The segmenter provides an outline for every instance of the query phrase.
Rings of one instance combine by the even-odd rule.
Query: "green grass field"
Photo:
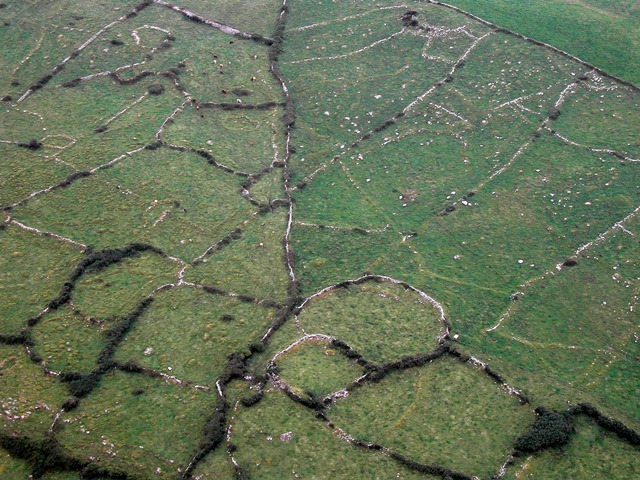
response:
[[[541,1],[364,2],[316,0],[195,0],[9,1],[0,4],[0,342],[0,477],[13,480],[146,479],[461,479],[637,478],[640,455],[639,349],[640,121],[639,2]],[[575,415],[567,441],[546,442],[535,412],[539,406],[560,412],[586,401],[602,416]],[[518,450],[525,433],[539,442],[533,451]]]

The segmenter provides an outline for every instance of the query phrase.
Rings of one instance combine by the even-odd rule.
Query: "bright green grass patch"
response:
[[[404,356],[428,352],[434,349],[437,344],[436,338],[444,328],[440,320],[439,312],[429,303],[415,293],[400,286],[386,284],[367,283],[333,291],[309,302],[299,316],[301,326],[309,334],[320,333],[332,336],[345,342],[370,361],[379,363],[390,362]]]
[[[104,345],[102,338],[103,328],[84,317],[79,313],[64,307],[44,317],[33,330],[33,339],[35,343],[33,350],[43,358],[48,368],[54,371],[68,371],[90,372],[95,366],[100,352]]]
[[[176,273],[180,266],[154,253],[143,253],[137,257],[127,258],[122,261],[96,273],[85,273],[76,284],[73,293],[74,306],[84,315],[103,320],[124,315],[134,309],[137,304],[152,292],[154,288],[176,281]]]
[[[551,449],[517,462],[508,468],[505,479],[529,479],[570,478],[578,480],[597,478],[608,479],[636,478],[640,473],[640,451],[627,443],[620,440],[615,434],[601,429],[592,420],[578,415],[574,420],[576,431],[573,435],[570,443],[561,449]]]
[[[325,57],[301,63],[293,63],[307,57],[305,43],[296,42],[297,32],[288,36],[284,55],[281,59],[283,72],[290,81],[290,89],[297,102],[297,124],[300,128],[296,132],[297,156],[293,164],[299,175],[308,174],[320,163],[343,151],[352,142],[384,121],[400,112],[431,86],[444,78],[452,66],[445,63],[428,61],[422,57],[425,38],[406,32],[354,54],[338,53],[339,57],[328,61]],[[306,37],[315,35],[308,40],[323,43],[331,42],[336,31],[345,31],[352,23],[327,28],[326,32],[311,30],[301,32]],[[387,31],[370,39],[371,43],[388,37],[391,33],[401,31],[402,25],[395,11],[385,11],[389,26],[384,27]],[[331,69],[331,77],[319,73],[318,69]],[[320,150],[327,152],[322,159],[316,157]],[[350,41],[359,36],[354,32],[349,37]],[[390,25],[397,25],[395,30]]]
[[[303,293],[309,295],[320,289],[348,278],[358,278],[366,269],[369,264],[387,252],[389,242],[396,240],[397,233],[388,231],[378,234],[365,235],[351,231],[338,231],[294,226],[292,233],[292,244],[296,257],[296,266]],[[372,273],[382,273],[376,270]]]
[[[153,151],[144,150],[91,177],[77,181],[66,189],[57,190],[45,196],[37,197],[14,211],[17,218],[101,249],[107,247],[119,247],[134,241],[148,242],[186,260],[194,258],[236,226],[254,208],[237,193],[241,179],[221,172],[196,155],[161,149]]]
[[[69,166],[59,163],[52,158],[46,158],[42,155],[13,145],[0,144],[0,174],[4,180],[0,186],[0,202],[1,206],[7,206],[23,199],[33,192],[46,188],[52,184],[61,181],[75,170]],[[28,137],[23,141],[28,142],[32,137]]]
[[[640,38],[638,27],[639,12],[634,2],[588,2],[573,1],[567,2],[535,0],[531,2],[523,2],[512,0],[456,0],[448,2],[484,19],[564,50],[614,74],[636,83],[640,82],[639,57]]]
[[[276,107],[261,111],[255,110],[243,111],[227,111],[217,108],[202,108],[198,111],[188,111],[179,116],[175,122],[167,129],[164,138],[168,143],[182,145],[207,151],[212,154],[216,161],[231,168],[247,173],[256,173],[271,164],[275,154],[273,145],[281,140],[280,130],[278,126],[282,112],[281,108]],[[244,101],[249,103],[251,97],[243,97]],[[279,151],[283,152],[284,148],[280,145]],[[235,103],[235,97],[228,99]]]
[[[343,441],[323,422],[315,418],[313,411],[293,402],[282,393],[275,391],[266,394],[260,403],[249,409],[241,408],[234,423],[232,441],[238,448],[234,455],[235,459],[251,478],[272,479],[281,479],[296,473],[301,478],[334,479],[345,479],[357,478],[380,479],[398,478],[409,479],[427,478],[405,468],[381,453],[361,450]]]
[[[362,375],[364,371],[354,361],[349,359],[325,342],[307,341],[293,348],[276,360],[276,364],[280,367],[279,375],[284,382],[293,387],[294,391],[300,395],[321,398],[343,389],[346,385]]]
[[[566,267],[560,272],[531,286],[499,328],[492,335],[500,335],[503,342],[512,343],[509,348],[487,342],[486,346],[492,354],[532,371],[544,364],[547,377],[555,377],[560,385],[570,385],[573,393],[595,404],[614,409],[616,416],[627,415],[636,420],[640,419],[640,406],[634,393],[637,389],[638,375],[631,362],[637,355],[638,345],[634,337],[636,315],[634,302],[637,295],[638,276],[637,245],[629,234],[621,232],[610,237],[609,241],[580,256],[578,266]],[[572,398],[568,391],[565,396]]]
[[[637,94],[627,88],[616,84],[606,79],[598,78],[598,82],[589,81],[581,85],[573,95],[569,96],[560,110],[561,116],[551,125],[557,132],[571,140],[587,147],[612,149],[635,158],[640,157],[640,135],[636,126],[640,123],[640,101]]]
[[[0,345],[0,389],[3,393],[2,398],[2,411],[0,418],[3,430],[7,433],[31,437],[37,434],[44,434],[49,428],[56,414],[66,397],[66,388],[57,380],[46,376],[40,367],[32,363],[21,346],[12,346]]]
[[[158,293],[154,302],[137,321],[122,343],[115,355],[116,359],[123,362],[132,359],[141,365],[175,376],[182,380],[203,383],[212,386],[227,364],[229,355],[235,352],[245,352],[245,348],[261,334],[269,325],[273,311],[255,304],[242,302],[236,299],[209,294],[201,290],[189,288],[177,288]]]
[[[436,360],[426,366],[392,374],[379,383],[354,390],[347,398],[341,399],[328,413],[329,418],[339,427],[360,440],[376,442],[423,463],[435,463],[454,470],[487,478],[494,473],[511,451],[515,440],[533,419],[531,408],[520,405],[517,400],[498,387],[492,379],[475,367],[448,358]]]
[[[3,300],[0,312],[0,333],[7,334],[17,333],[30,317],[37,315],[47,306],[48,302],[58,295],[61,287],[81,257],[79,249],[65,243],[36,235],[13,226],[0,232],[0,295]]]
[[[567,84],[576,80],[577,76],[588,71],[586,67],[564,57],[507,34],[495,33],[485,39],[468,55],[465,65],[456,72],[452,84],[482,109],[496,108],[505,102],[524,97],[523,100],[533,102],[528,105],[539,112],[545,105],[550,108],[556,99],[551,97],[551,88],[558,84]]]
[[[283,301],[286,297],[289,278],[285,265],[282,241],[283,233],[286,226],[286,211],[281,208],[270,214],[255,217],[242,231],[241,237],[204,258],[203,262],[186,272],[186,279],[213,286],[236,293]]]
[[[281,2],[277,0],[255,0],[250,3],[230,0],[185,0],[179,4],[190,9],[195,13],[210,19],[226,24],[244,32],[260,34],[266,36],[271,36],[274,25],[278,17]],[[235,39],[229,37],[230,42]]]
[[[143,478],[151,477],[164,479],[175,478],[179,469],[187,464],[199,441],[201,429],[215,403],[212,394],[192,389],[168,384],[160,380],[115,371],[108,374],[102,379],[99,386],[89,397],[82,400],[78,408],[63,415],[57,437],[61,444],[72,451],[81,452],[80,459],[87,460],[91,457],[98,457],[97,463],[106,467],[127,468]],[[138,395],[131,392],[145,390]]]

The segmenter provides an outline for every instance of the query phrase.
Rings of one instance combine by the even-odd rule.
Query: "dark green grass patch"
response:
[[[23,479],[27,479],[31,472],[31,469],[29,465],[26,461],[10,456],[3,448],[0,452],[0,475],[4,475],[6,478]]]
[[[390,362],[404,356],[430,352],[437,346],[436,336],[444,329],[439,314],[435,308],[415,293],[397,285],[365,283],[333,291],[315,299],[308,304],[299,315],[300,324],[308,334],[320,333],[332,336],[348,344],[368,360],[379,363]]]
[[[425,477],[413,472],[378,452],[364,451],[343,441],[323,422],[315,418],[313,412],[292,401],[282,393],[276,391],[268,394],[259,404],[249,409],[242,407],[237,416],[233,429],[232,442],[238,447],[234,454],[237,461],[250,478],[280,479],[294,473],[301,478],[336,479],[363,478],[380,479],[397,478],[416,479]]]
[[[376,442],[422,463],[434,463],[459,471],[488,478],[509,454],[518,435],[525,431],[533,418],[531,410],[520,405],[516,399],[497,387],[491,379],[478,369],[451,359],[439,359],[425,366],[389,375],[379,383],[356,390],[336,404],[328,413],[328,417],[339,427],[362,441]]]
[[[66,449],[82,452],[81,458],[98,457],[97,464],[109,468],[126,469],[137,472],[134,477],[148,478],[155,475],[159,478],[175,478],[179,468],[184,468],[199,439],[200,430],[215,402],[212,394],[168,384],[158,379],[151,379],[141,375],[113,372],[102,379],[99,387],[74,410],[63,416],[64,422],[57,432],[57,438]]]
[[[354,361],[347,358],[329,344],[322,342],[307,341],[295,347],[277,359],[276,363],[280,367],[279,374],[283,381],[293,387],[294,392],[301,396],[308,396],[314,398],[322,398],[332,393],[343,389],[351,382],[363,374],[363,369],[357,365]]]
[[[239,233],[240,237],[207,256],[193,268],[186,271],[186,279],[213,286],[236,293],[248,295],[264,299],[283,301],[287,295],[287,287],[289,279],[284,262],[284,249],[282,243],[283,234],[286,224],[286,210],[277,208],[273,213],[256,217]]]
[[[36,235],[13,226],[0,232],[0,293],[3,300],[0,316],[0,334],[15,334],[24,326],[29,318],[37,315],[45,308],[50,300],[58,295],[61,287],[81,256],[80,250],[62,242]]]
[[[21,346],[10,346],[0,345],[0,389],[3,393],[2,398],[2,412],[0,416],[3,431],[10,434],[32,436],[45,433],[49,428],[56,414],[66,397],[66,389],[57,379],[46,376],[40,367],[32,363]]]
[[[99,272],[91,273],[85,273],[76,284],[73,294],[74,305],[82,314],[102,320],[122,316],[133,310],[136,305],[152,292],[154,288],[176,281],[176,273],[180,266],[156,254],[145,252],[138,257],[128,258]]]
[[[104,342],[102,337],[103,327],[78,313],[67,308],[63,308],[55,312],[48,314],[33,330],[33,339],[35,343],[33,349],[46,363],[47,367],[54,371],[79,372],[89,373],[95,366]]]
[[[603,430],[596,425],[592,420],[579,416],[574,420],[576,433],[572,435],[570,443],[561,449],[552,449],[526,458],[513,464],[508,469],[505,478],[519,478],[523,479],[548,478],[636,478],[640,473],[638,466],[640,459],[640,451],[632,446],[620,441],[614,434]]]
[[[234,299],[211,294],[191,288],[177,288],[157,294],[156,299],[148,311],[144,313],[126,337],[116,354],[116,359],[122,362],[132,359],[140,365],[158,370],[169,375],[174,375],[182,380],[203,383],[212,386],[227,364],[229,355],[235,352],[241,352],[266,329],[270,322],[273,311],[264,307]]]

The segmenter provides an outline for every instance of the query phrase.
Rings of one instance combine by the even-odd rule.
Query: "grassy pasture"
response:
[[[288,275],[283,260],[284,253],[282,243],[283,232],[286,224],[286,213],[284,209],[277,209],[273,213],[253,218],[243,230],[241,237],[204,258],[203,262],[186,271],[185,279],[209,285],[240,294],[249,295],[260,298],[282,301],[287,297],[286,288],[288,281]]]
[[[238,448],[234,455],[237,461],[250,478],[277,479],[296,474],[301,478],[336,479],[361,478],[381,479],[396,478],[408,479],[429,478],[408,470],[388,457],[359,449],[344,442],[321,421],[314,418],[313,412],[290,400],[279,391],[273,391],[266,394],[264,399],[254,407],[247,409],[241,407],[234,422],[232,441]],[[282,441],[279,436],[291,432],[291,439]]]
[[[28,462],[12,457],[9,453],[2,449],[0,452],[0,474],[5,475],[11,478],[27,478],[31,471],[31,469]]]
[[[5,180],[0,187],[0,201],[3,206],[7,206],[23,199],[32,192],[49,187],[53,183],[59,182],[75,171],[73,167],[57,162],[51,158],[45,158],[44,156],[13,145],[1,144],[0,149],[0,154],[2,158],[0,165],[0,173]],[[39,132],[35,135],[27,135],[25,141],[35,137],[39,138]]]
[[[66,188],[57,190],[44,197],[37,197],[15,210],[16,218],[43,229],[48,229],[98,248],[121,246],[132,241],[147,241],[185,260],[193,259],[238,225],[254,208],[237,193],[242,179],[216,169],[196,154],[186,154],[165,149],[152,151],[144,150],[92,176],[78,181]],[[84,204],[77,201],[85,198]]]
[[[2,45],[3,65],[11,66],[1,76],[3,95],[8,94],[19,96],[32,83],[50,72],[53,67],[83,43],[86,39],[131,10],[140,1],[132,0],[118,0],[114,2],[88,3],[79,3],[69,0],[52,3],[43,3],[39,1],[28,0],[23,2],[7,2],[7,7],[0,11],[3,33],[1,37]],[[10,85],[11,80],[16,80],[20,85]]]
[[[606,243],[599,245],[590,253],[578,257],[580,263],[533,284],[526,291],[502,326],[487,335],[483,345],[492,361],[499,358],[502,363],[519,367],[526,372],[520,383],[525,389],[543,398],[547,395],[544,383],[536,377],[542,365],[550,383],[560,388],[553,396],[558,408],[567,401],[588,401],[608,409],[610,414],[625,418],[633,425],[638,425],[639,406],[634,394],[638,384],[638,376],[632,365],[638,353],[638,345],[634,338],[638,284],[638,265],[633,237],[623,232],[616,232]],[[630,228],[637,228],[637,220]]]
[[[519,404],[517,400],[498,388],[492,380],[476,368],[449,358],[436,360],[422,367],[392,374],[378,384],[357,389],[330,409],[328,416],[336,425],[360,440],[379,443],[423,463],[436,464],[488,479],[509,453],[516,438],[534,418],[530,408]]]
[[[16,334],[25,326],[28,319],[37,315],[47,306],[48,302],[59,294],[60,289],[81,256],[79,249],[65,243],[35,235],[12,225],[0,232],[0,250],[3,254],[0,258],[0,294],[3,300],[0,316],[0,334]]]
[[[85,273],[76,284],[73,294],[74,306],[80,313],[97,319],[104,320],[122,316],[134,309],[137,304],[153,292],[154,288],[176,281],[178,265],[154,253],[144,253],[137,257],[127,258],[117,264],[113,265],[102,271]]]
[[[116,372],[112,372],[105,377],[96,391],[88,398],[82,401],[78,408],[63,415],[57,437],[64,447],[86,461],[92,456],[101,458],[98,463],[108,468],[124,469],[135,472],[134,478],[175,478],[179,468],[184,468],[197,444],[201,426],[215,402],[211,393],[175,386],[139,375]],[[132,393],[141,389],[144,393]]]
[[[638,22],[640,11],[636,2],[628,2],[589,0],[579,0],[566,2],[537,0],[525,3],[512,0],[454,0],[447,2],[491,22],[537,40],[551,44],[628,81],[638,84],[640,80],[639,60],[637,54],[640,44],[640,33],[638,29]]]
[[[44,87],[16,105],[19,95],[87,39],[139,2],[125,1],[43,3],[27,0],[0,9],[0,96],[4,96],[0,126],[0,206],[7,206],[79,172],[123,157],[108,168],[20,204],[4,215],[102,250],[140,240],[160,248],[179,260],[146,253],[79,277],[68,304],[44,315],[25,338],[2,337],[5,343],[23,340],[52,370],[90,372],[108,338],[104,333],[161,284],[180,284],[160,292],[118,343],[113,360],[134,363],[189,383],[183,386],[146,375],[109,371],[90,394],[56,423],[55,436],[70,455],[140,478],[176,478],[196,450],[217,400],[215,383],[234,352],[249,358],[240,378],[222,386],[228,409],[218,432],[232,435],[195,465],[194,478],[233,478],[232,455],[249,478],[422,478],[385,454],[352,446],[310,411],[285,396],[267,379],[262,400],[250,408],[237,401],[251,397],[274,355],[306,334],[323,333],[345,341],[370,361],[381,363],[434,350],[442,328],[437,310],[409,289],[373,281],[332,291],[312,300],[271,335],[265,346],[255,343],[284,310],[265,300],[275,300],[291,309],[301,303],[289,281],[282,242],[290,219],[293,268],[304,297],[332,284],[370,272],[409,282],[440,302],[452,324],[454,344],[480,358],[533,401],[522,407],[481,370],[446,357],[359,388],[329,407],[326,415],[350,436],[379,443],[410,458],[485,478],[495,473],[533,419],[533,407],[543,405],[563,411],[568,403],[585,401],[639,429],[637,312],[639,265],[637,260],[638,206],[638,93],[556,53],[489,28],[448,8],[426,3],[291,1],[279,64],[297,114],[288,169],[263,170],[287,155],[282,123],[283,91],[269,71],[269,46],[232,37],[155,3],[102,33]],[[0,232],[0,335],[15,335],[56,296],[82,256],[80,248],[9,225]],[[23,345],[0,345],[0,383],[3,432],[42,438],[69,392],[28,358]],[[618,478],[634,476],[637,451],[579,418],[575,437],[564,453],[549,451],[512,466],[506,478],[584,477],[587,470]],[[277,359],[280,377],[302,395],[321,396],[341,389],[364,370],[328,344],[306,342]],[[185,0],[179,5],[247,32],[271,36],[281,4],[275,1]],[[619,4],[587,0],[548,7],[554,23],[575,10],[578,26],[606,17],[592,33],[625,26],[638,13]],[[293,219],[283,207],[267,212],[241,196],[244,186],[261,205],[287,197],[282,181],[291,173],[294,186],[322,165],[327,167],[293,192]],[[62,84],[83,76],[134,64],[119,71],[125,81],[144,71],[173,72],[185,94],[166,76],[148,76],[130,85],[120,85],[109,76],[95,76],[70,89]],[[220,163],[245,174],[233,175],[194,152],[167,148],[141,149],[155,139],[209,153]],[[0,453],[0,475],[28,476],[25,465]],[[46,472],[45,480],[77,480],[78,472]],[[402,14],[415,9],[418,26],[403,25]],[[636,27],[627,28],[625,48],[634,46]],[[33,138],[43,143],[37,150],[19,147]],[[625,51],[614,60],[618,67],[635,54]],[[158,96],[148,90],[153,83],[165,88]],[[206,293],[204,285],[234,293]],[[522,22],[523,31],[542,9]],[[607,59],[609,45],[596,54]],[[577,265],[557,267],[572,258]]]
[[[293,387],[294,392],[301,396],[313,396],[322,398],[334,392],[342,390],[346,385],[362,375],[364,371],[359,366],[332,348],[330,344],[308,341],[290,350],[278,359],[276,363],[280,368],[280,376],[284,382]]]
[[[195,475],[202,479],[213,480],[228,480],[234,478],[235,474],[235,469],[228,456],[227,452],[223,449],[219,448],[207,456],[205,460],[199,464],[195,471]]]
[[[286,38],[282,64],[283,71],[290,80],[290,88],[297,101],[298,127],[295,138],[297,153],[292,162],[296,176],[302,178],[321,163],[342,152],[355,140],[400,111],[436,82],[442,80],[451,68],[451,63],[423,58],[423,53],[427,39],[413,31],[404,29],[397,10],[376,9],[363,17],[325,24],[319,23],[317,27],[298,31],[293,29]],[[452,23],[452,15],[442,10],[420,5],[417,9],[431,14],[429,21],[446,28]],[[487,30],[479,24],[468,27],[472,34],[479,35]],[[304,12],[305,18],[313,18],[313,7]],[[473,39],[465,36],[461,41],[468,47]],[[295,26],[296,9],[292,7],[291,18]],[[329,68],[333,75],[329,76],[320,73]],[[348,48],[342,48],[348,38]],[[440,43],[437,38],[432,45]]]
[[[276,106],[263,111],[226,111],[213,108],[190,109],[178,118],[176,122],[167,129],[164,138],[168,143],[186,146],[207,151],[213,155],[217,162],[236,170],[247,173],[257,173],[272,163],[274,158],[273,143],[281,143],[280,129],[277,125],[282,114],[281,108]],[[283,152],[282,145],[279,145],[278,151]],[[247,97],[241,97],[247,103]],[[236,98],[231,98],[232,103]],[[203,112],[201,117],[199,112]]]
[[[228,362],[228,357],[231,353],[242,351],[268,327],[273,310],[255,304],[242,302],[236,299],[209,294],[192,288],[178,288],[158,293],[153,304],[141,317],[123,341],[116,354],[116,359],[123,362],[133,359],[139,364],[185,380],[212,386]]]
[[[276,0],[256,0],[249,3],[230,0],[185,0],[179,4],[189,9],[195,13],[238,29],[247,33],[253,33],[262,35],[267,37],[271,36],[273,28],[273,20],[277,15],[282,3]]]
[[[620,88],[609,80],[595,77],[597,79],[580,86],[576,94],[571,96],[561,109],[561,115],[553,124],[553,128],[560,134],[577,143],[595,148],[612,149],[626,156],[637,158],[640,156],[640,135],[635,127],[640,121],[640,99],[630,91]]]
[[[46,433],[52,423],[55,416],[66,397],[66,388],[56,379],[46,376],[40,367],[32,363],[25,353],[22,346],[14,346],[0,345],[1,358],[0,363],[0,391],[4,392],[1,400],[3,409],[0,418],[4,432],[34,438],[38,438]]]
[[[42,357],[46,363],[47,367],[54,371],[77,372],[89,373],[95,366],[97,359],[104,344],[102,337],[104,330],[103,326],[92,323],[80,314],[67,308],[63,308],[46,316],[33,330],[33,336],[35,344],[34,351]]]
[[[379,363],[389,362],[405,356],[431,352],[437,345],[435,338],[443,329],[437,310],[414,292],[407,290],[400,286],[385,284],[366,283],[361,285],[354,285],[327,293],[311,301],[299,315],[300,326],[309,334],[320,333],[332,336],[345,342],[370,361]]]

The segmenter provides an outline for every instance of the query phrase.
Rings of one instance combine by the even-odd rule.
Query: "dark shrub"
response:
[[[162,84],[158,83],[153,83],[148,86],[148,91],[150,94],[157,95],[161,95],[164,91],[164,87]]]
[[[28,149],[33,150],[37,150],[41,148],[42,148],[43,144],[36,139],[32,139],[28,141],[30,142],[22,142],[18,143],[18,146]]]
[[[66,88],[72,88],[78,86],[81,82],[80,78],[76,78],[62,84],[63,87]]]
[[[118,46],[124,45],[124,42],[120,40],[116,39],[113,39],[110,41],[111,45]]]
[[[548,117],[553,120],[555,120],[559,117],[561,113],[559,109],[555,107],[554,107],[550,109],[548,113]]]
[[[252,94],[252,92],[248,90],[241,88],[235,88],[230,91],[234,94],[234,95],[242,97],[244,96],[248,96]]]
[[[573,425],[569,414],[561,414],[543,407],[539,407],[534,410],[538,416],[531,428],[516,440],[515,449],[517,452],[528,453],[534,453],[549,448],[562,446],[569,442],[573,429]]]
[[[79,402],[78,398],[74,396],[72,396],[67,398],[64,402],[62,406],[62,409],[68,412],[74,409],[78,406]]]

